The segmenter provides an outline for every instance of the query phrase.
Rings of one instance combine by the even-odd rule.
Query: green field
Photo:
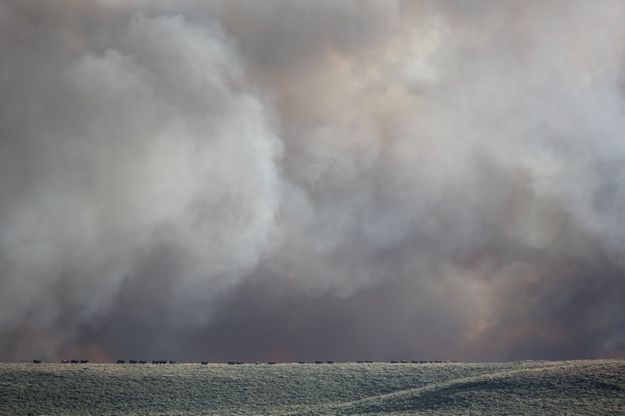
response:
[[[227,365],[215,364],[137,365],[121,364],[0,364],[0,415],[366,415],[458,415],[462,414],[541,415],[612,415],[625,414],[625,361],[612,360],[546,362],[542,361],[484,364],[451,363],[431,364],[262,364]]]

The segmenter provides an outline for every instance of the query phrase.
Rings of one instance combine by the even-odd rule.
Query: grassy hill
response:
[[[464,415],[468,414],[579,415],[625,415],[625,361],[611,360],[590,361],[530,362],[479,364],[455,363],[431,364],[389,364],[385,363],[351,364],[202,365],[196,364],[159,365],[81,364],[0,364],[0,415],[316,415]]]

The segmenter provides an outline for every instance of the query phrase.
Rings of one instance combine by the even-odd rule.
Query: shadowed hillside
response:
[[[31,415],[80,415],[87,414],[110,415],[229,415],[233,414],[318,415],[359,415],[511,414],[599,414],[612,415],[625,413],[625,361],[603,361],[527,362],[484,364],[445,363],[441,364],[388,364],[384,363],[344,364],[213,365],[181,364],[171,366],[99,364],[75,365],[49,364],[1,364],[0,369],[0,414]]]

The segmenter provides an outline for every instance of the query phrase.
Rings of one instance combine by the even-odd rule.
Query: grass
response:
[[[625,415],[625,361],[612,360],[550,362],[542,361],[483,364],[451,363],[427,364],[297,364],[255,365],[187,364],[165,365],[92,364],[0,364],[0,415],[383,415],[558,415]]]

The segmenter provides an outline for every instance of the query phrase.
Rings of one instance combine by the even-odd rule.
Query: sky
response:
[[[625,3],[618,1],[355,1],[233,1],[0,0],[0,360],[135,359],[282,361],[317,360],[456,360],[481,361],[625,357],[625,53]]]

